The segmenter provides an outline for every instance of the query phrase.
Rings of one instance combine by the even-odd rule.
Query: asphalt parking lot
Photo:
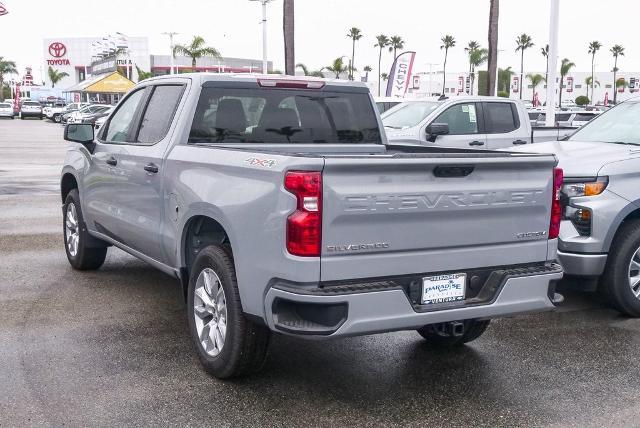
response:
[[[0,426],[46,425],[51,426],[185,425],[242,426],[640,426],[640,392],[640,320],[623,318],[587,294],[568,292],[566,303],[556,312],[495,321],[481,339],[459,350],[431,351],[414,331],[322,342],[308,342],[275,335],[264,372],[251,378],[227,382],[212,379],[201,368],[188,337],[185,309],[175,280],[118,250],[110,249],[105,266],[96,272],[72,272],[62,248],[60,200],[57,191],[58,174],[65,150],[61,125],[36,120],[0,120],[0,388]]]

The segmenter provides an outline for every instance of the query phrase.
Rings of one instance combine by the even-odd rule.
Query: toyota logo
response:
[[[56,58],[58,58],[62,57],[66,54],[67,50],[65,45],[59,42],[54,42],[49,45],[48,50],[50,55]]]

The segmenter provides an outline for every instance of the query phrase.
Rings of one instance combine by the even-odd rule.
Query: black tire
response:
[[[61,118],[60,115],[54,115],[53,117],[53,121],[56,123],[60,123],[61,122]]]
[[[24,116],[20,115],[20,119],[23,120],[24,120]]]
[[[233,259],[229,250],[219,246],[212,245],[201,250],[195,260],[190,270],[190,275],[187,304],[189,328],[192,339],[200,360],[206,371],[217,378],[223,379],[242,376],[259,371],[265,363],[270,336],[270,330],[265,326],[257,324],[246,318],[243,312],[238,289]],[[226,333],[224,343],[219,353],[214,356],[207,353],[200,341],[197,330],[194,312],[194,296],[198,277],[205,268],[210,268],[217,274],[225,294],[226,302]]]
[[[94,270],[99,268],[105,261],[107,250],[107,244],[100,241],[97,238],[90,236],[84,223],[78,190],[73,188],[66,197],[63,209],[63,232],[65,251],[69,262],[74,269],[79,270]],[[78,241],[77,250],[75,255],[70,252],[70,247],[68,241],[66,224],[67,220],[68,208],[70,204],[74,204],[76,215],[76,225],[78,232]]]
[[[624,314],[633,317],[640,317],[640,298],[636,297],[633,292],[629,283],[629,270],[631,259],[640,246],[640,220],[631,220],[622,225],[618,231],[610,249],[605,271],[600,280],[600,286],[602,293],[607,299],[609,304]]]
[[[490,324],[490,320],[485,320],[481,321],[477,320],[465,320],[460,322],[462,322],[464,326],[464,330],[463,335],[455,336],[443,330],[439,324],[433,325],[427,325],[417,330],[418,333],[425,339],[426,339],[428,344],[435,347],[452,347],[459,346],[477,339],[484,333]]]

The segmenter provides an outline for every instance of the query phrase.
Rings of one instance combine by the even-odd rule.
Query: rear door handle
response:
[[[151,173],[157,173],[159,170],[158,166],[152,163],[150,163],[144,166],[144,170]]]
[[[513,144],[516,145],[522,145],[527,144],[527,141],[519,139],[520,140],[517,140],[513,141]]]
[[[478,140],[474,141],[473,141],[468,144],[471,146],[483,146],[485,143],[481,141],[476,141]]]
[[[117,159],[112,156],[106,160],[106,162],[108,165],[115,166],[117,165]]]

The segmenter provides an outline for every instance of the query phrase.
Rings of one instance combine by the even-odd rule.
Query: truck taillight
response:
[[[295,195],[297,199],[296,211],[287,218],[287,230],[286,240],[288,252],[293,255],[305,257],[319,257],[321,250],[322,208],[322,177],[321,172],[313,171],[290,171],[285,174],[284,188]]]
[[[560,198],[560,194],[563,184],[563,170],[560,168],[554,168],[553,184],[551,217],[549,231],[549,239],[554,239],[559,237],[560,225],[562,218],[562,210]]]

